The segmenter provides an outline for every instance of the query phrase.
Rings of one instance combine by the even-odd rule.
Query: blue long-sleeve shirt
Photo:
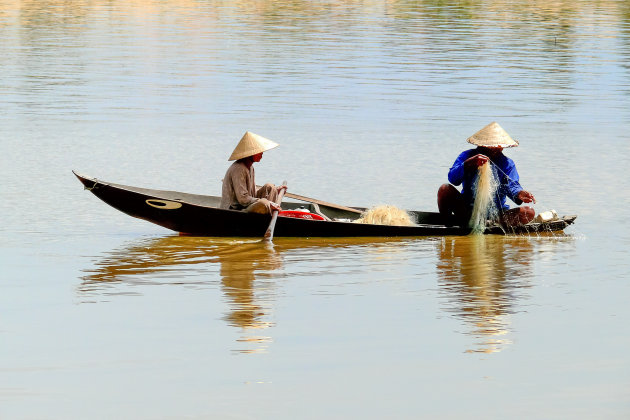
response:
[[[495,204],[498,209],[509,210],[509,206],[506,202],[506,197],[508,197],[519,206],[523,202],[517,197],[519,192],[523,189],[519,182],[519,176],[513,161],[502,153],[490,161],[495,164],[491,166],[493,175],[499,183],[495,196]],[[464,172],[464,161],[477,154],[483,153],[478,149],[471,149],[463,152],[459,155],[450,169],[448,175],[449,182],[456,186],[462,184],[462,194],[466,202],[471,206],[474,204],[474,185],[477,175],[477,171]]]

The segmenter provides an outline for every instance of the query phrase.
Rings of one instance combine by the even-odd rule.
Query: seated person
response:
[[[472,213],[475,198],[475,194],[473,190],[479,167],[489,161],[495,178],[499,184],[494,197],[495,206],[499,212],[499,222],[504,225],[511,226],[528,223],[534,219],[535,213],[533,208],[526,206],[511,209],[506,203],[507,196],[516,204],[535,202],[534,196],[522,188],[519,182],[519,176],[514,162],[503,154],[503,148],[518,146],[518,141],[512,139],[497,123],[493,122],[469,138],[468,142],[478,147],[464,151],[459,155],[448,173],[449,184],[444,184],[439,188],[437,197],[439,212],[450,218],[453,214],[461,225],[467,225]],[[461,192],[454,187],[463,184]]]
[[[277,187],[269,182],[260,188],[256,188],[254,164],[262,159],[263,152],[275,148],[278,144],[263,137],[247,131],[236,147],[228,160],[236,160],[228,169],[223,180],[222,191],[222,197],[220,208],[226,209],[241,210],[254,213],[271,214],[272,210],[281,210],[280,206],[275,203],[278,197],[278,193],[287,186]]]

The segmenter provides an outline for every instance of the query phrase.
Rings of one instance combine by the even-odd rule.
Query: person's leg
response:
[[[460,193],[453,185],[449,184],[444,184],[439,187],[437,194],[437,199],[438,209],[441,214],[446,215],[451,215],[455,211],[457,200],[459,199]]]
[[[449,219],[453,214],[457,218],[460,224],[466,224],[470,218],[470,209],[466,204],[460,192],[451,184],[442,184],[438,190],[437,197],[438,209],[441,214]]]
[[[275,185],[271,183],[267,183],[261,187],[256,193],[257,198],[263,198],[275,203],[278,197],[277,189]]]
[[[253,203],[246,208],[245,211],[251,213],[267,214],[271,214],[271,210],[270,201],[264,198],[260,198],[257,202]]]
[[[535,211],[532,207],[525,206],[510,209],[501,213],[500,218],[500,222],[505,225],[510,226],[516,226],[529,223],[534,219],[535,215]]]

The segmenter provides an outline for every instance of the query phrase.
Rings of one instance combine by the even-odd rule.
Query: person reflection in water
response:
[[[274,296],[272,281],[266,282],[264,276],[282,267],[282,257],[272,249],[257,241],[253,243],[240,245],[234,252],[224,253],[219,253],[220,272],[224,294],[229,300],[230,309],[225,318],[228,324],[243,329],[243,335],[238,341],[242,343],[254,344],[254,348],[240,349],[234,351],[240,353],[260,353],[265,352],[272,337],[252,333],[274,326],[271,322],[265,320],[271,311],[270,303]]]
[[[524,288],[529,287],[525,279],[532,276],[531,271],[532,245],[529,237],[514,237],[469,235],[462,237],[446,237],[442,239],[439,251],[439,263],[437,269],[440,281],[440,291],[446,295],[447,311],[472,326],[470,334],[481,339],[475,348],[466,351],[491,353],[500,351],[510,342],[502,337],[509,333],[509,315],[513,313]]]
[[[232,325],[247,329],[257,329],[269,327],[269,323],[262,320],[266,313],[264,306],[266,299],[256,298],[256,292],[266,290],[264,278],[264,273],[273,271],[282,267],[282,258],[274,250],[259,243],[242,244],[233,252],[218,254],[220,265],[220,272],[224,293],[230,300],[231,309],[225,319]]]

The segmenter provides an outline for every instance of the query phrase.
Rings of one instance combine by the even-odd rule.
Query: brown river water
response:
[[[627,223],[630,114],[630,4],[626,1],[267,1],[0,1],[0,215],[0,419],[372,419],[463,418],[626,419],[630,417],[630,262],[630,230]],[[537,197],[536,210],[579,215],[575,225],[556,235],[404,238],[276,238],[271,246],[253,238],[185,237],[118,212],[81,188],[71,169],[111,182],[217,196],[232,148],[247,129],[281,143],[256,165],[257,181],[288,182],[289,191],[344,205],[365,206],[392,204],[406,209],[436,211],[435,195],[456,156],[468,146],[464,139],[494,120],[521,143],[504,153],[516,161],[523,186]]]

